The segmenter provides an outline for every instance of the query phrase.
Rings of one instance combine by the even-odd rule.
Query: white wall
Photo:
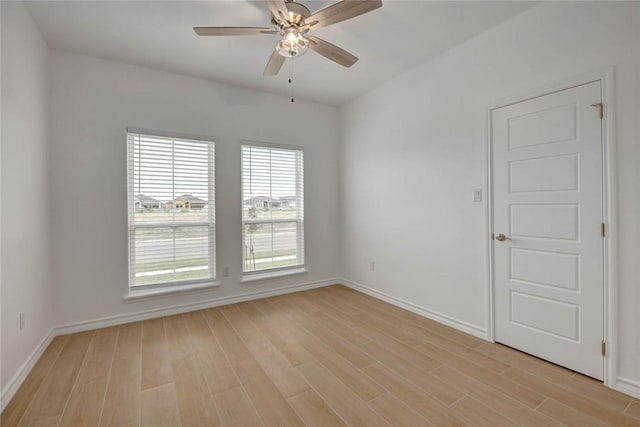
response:
[[[539,5],[429,62],[422,64],[342,107],[340,112],[341,238],[343,274],[346,278],[463,322],[478,331],[487,330],[486,204],[472,202],[472,188],[483,187],[485,174],[486,108],[505,97],[521,96],[573,76],[615,65],[618,164],[619,216],[619,324],[619,375],[640,383],[640,290],[639,286],[640,230],[638,215],[640,211],[640,128],[640,3],[599,3],[583,2]],[[376,260],[376,271],[369,271],[368,260]]]
[[[52,184],[51,189],[56,325],[126,314],[285,286],[338,278],[337,137],[337,109],[299,100],[293,104],[287,98],[120,63],[52,50],[52,149],[51,154]],[[218,289],[186,295],[125,303],[122,298],[127,288],[126,127],[131,127],[213,137],[216,142],[216,196],[218,273],[224,265],[230,267],[230,278],[219,278],[223,284]],[[240,143],[243,139],[304,146],[305,153],[305,201],[307,274],[241,285],[241,252]]]
[[[2,63],[1,190],[2,194],[1,245],[2,259],[1,286],[1,384],[3,392],[19,368],[52,328],[52,293],[50,259],[49,189],[48,184],[49,165],[48,76],[48,48],[33,20],[22,4],[15,2],[2,2]],[[19,331],[19,312],[25,312],[25,329]]]

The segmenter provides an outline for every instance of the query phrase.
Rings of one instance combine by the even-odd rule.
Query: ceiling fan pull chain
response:
[[[291,58],[290,60],[291,64],[290,69],[290,76],[289,80],[291,97],[291,102],[294,103],[294,86],[293,82],[294,64],[294,58]]]

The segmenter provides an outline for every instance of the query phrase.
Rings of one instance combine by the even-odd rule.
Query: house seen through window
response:
[[[214,142],[174,138],[157,135],[148,135],[137,133],[127,133],[128,153],[128,206],[129,240],[129,283],[131,288],[143,288],[147,287],[197,283],[215,280],[215,202],[214,173]]]
[[[242,145],[242,197],[243,247],[243,271],[246,274],[304,267],[304,220],[303,185],[303,153],[301,149],[278,148],[256,145]]]

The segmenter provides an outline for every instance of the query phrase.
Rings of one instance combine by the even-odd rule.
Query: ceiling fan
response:
[[[280,39],[275,47],[263,73],[266,76],[274,76],[278,74],[286,58],[291,58],[299,56],[306,52],[308,48],[333,61],[346,67],[351,66],[359,59],[350,53],[320,38],[308,34],[310,31],[344,21],[374,10],[382,6],[382,0],[343,0],[312,14],[306,6],[293,0],[264,0],[271,11],[271,28],[263,27],[194,27],[194,31],[201,36],[219,36],[270,35],[279,35]]]

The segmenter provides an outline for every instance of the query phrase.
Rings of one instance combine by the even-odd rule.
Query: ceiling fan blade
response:
[[[277,50],[274,50],[264,70],[263,75],[266,76],[273,76],[277,75],[285,61],[286,58],[278,53]]]
[[[285,20],[289,19],[289,12],[286,5],[284,0],[265,0],[265,2],[269,8],[273,16],[279,20]]]
[[[238,36],[249,35],[272,34],[278,33],[271,28],[255,27],[193,27],[194,31],[200,36]]]
[[[314,36],[309,37],[310,42],[309,47],[310,48],[321,55],[337,63],[346,67],[351,67],[354,63],[358,61],[357,57],[346,51],[324,40]]]
[[[381,7],[382,5],[382,0],[344,0],[325,8],[317,12],[308,18],[305,19],[305,22],[311,24],[313,29],[324,27],[353,18]],[[314,25],[313,23],[317,21]]]

